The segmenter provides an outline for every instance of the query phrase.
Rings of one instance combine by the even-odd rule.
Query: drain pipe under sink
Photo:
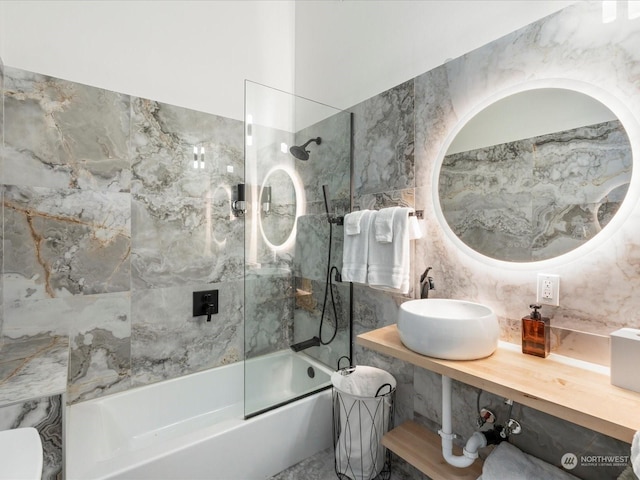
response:
[[[469,438],[463,450],[463,455],[457,455],[453,454],[453,440],[455,436],[452,432],[452,410],[451,406],[452,386],[452,379],[442,374],[442,428],[438,432],[442,439],[442,454],[447,463],[453,466],[460,468],[469,467],[478,457],[478,449],[487,446],[487,441],[485,435],[477,431]]]

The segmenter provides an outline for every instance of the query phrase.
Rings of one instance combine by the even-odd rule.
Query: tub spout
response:
[[[315,346],[320,346],[320,341],[319,337],[313,337],[313,338],[300,342],[291,345],[290,347],[294,352],[298,352]]]

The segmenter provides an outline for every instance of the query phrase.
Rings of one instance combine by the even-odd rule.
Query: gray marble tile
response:
[[[70,327],[74,320],[78,318],[79,302],[75,301],[73,296],[60,299],[40,299],[21,301],[15,301],[8,303],[5,312],[6,319],[3,325],[2,336],[6,341],[23,342],[34,341],[38,339],[63,338],[66,344]]]
[[[62,401],[60,395],[46,397],[39,397],[31,400],[0,407],[0,430],[5,430],[28,427],[36,428],[40,435],[43,447],[43,480],[62,480],[63,476],[63,438]]]
[[[298,480],[303,478],[307,480],[334,480],[336,476],[334,464],[334,455],[332,447],[304,460],[293,466],[269,478],[269,480]]]
[[[69,358],[67,396],[67,402],[72,403],[98,397],[127,389],[130,385],[130,372],[131,358],[130,351],[131,329],[131,302],[129,293],[109,294],[83,298],[69,329]]]
[[[294,314],[292,334],[292,342],[300,342],[319,335],[321,322],[322,326],[321,340],[326,343],[334,337],[330,343],[305,350],[306,353],[333,369],[337,369],[339,360],[342,367],[346,366],[349,362],[340,358],[344,356],[349,356],[349,329],[350,289],[349,284],[334,283],[332,288],[335,305],[335,314],[333,304],[329,293],[325,305],[325,282],[300,278],[296,278],[297,287],[298,285]],[[336,328],[336,312],[337,314],[337,331]]]
[[[334,452],[333,448],[329,448],[314,455],[271,477],[269,480],[334,480],[338,477],[335,472],[335,467]],[[389,480],[424,480],[429,478],[393,454]]]
[[[354,300],[353,313],[354,335],[358,335],[371,330],[396,323],[400,304],[407,299],[399,295],[395,295],[373,289],[367,286],[363,285],[354,284]]]
[[[4,140],[0,146],[0,184],[4,184],[5,156]],[[4,283],[2,274],[0,277],[0,333],[2,332],[2,327],[4,315],[3,300],[3,285]],[[4,96],[4,65],[0,57],[0,95]],[[0,111],[0,138],[4,138],[4,107]],[[0,258],[4,258],[3,242],[0,240]],[[0,334],[0,350],[2,349],[2,337]],[[4,193],[3,189],[0,189],[0,196],[3,197]]]
[[[354,170],[355,192],[357,195],[415,187],[414,143],[414,88],[413,81],[408,81],[359,104],[352,109],[354,113]]]
[[[132,189],[133,193],[187,197],[210,197],[217,187],[229,190],[231,186],[242,182],[244,177],[243,156],[243,124],[239,121],[150,100],[134,98],[132,102]],[[197,150],[197,166],[194,162],[194,146]]]
[[[269,478],[269,480],[296,480],[303,478],[310,480],[335,480],[336,474],[334,465],[333,448],[329,448],[310,457]]]
[[[133,230],[132,251],[134,288],[160,288],[191,283],[215,282],[240,278],[242,273],[243,223],[231,215],[232,187],[243,180],[243,128],[241,122],[148,100],[135,98],[133,104],[133,199]],[[193,147],[198,149],[197,168],[194,168]],[[204,165],[199,151],[204,148]]]
[[[411,188],[410,189],[396,190],[390,190],[369,194],[358,195],[354,199],[355,209],[365,210],[363,209],[379,210],[385,208],[398,206],[407,207],[415,207],[414,192],[415,189]]]
[[[296,276],[323,282],[326,278],[329,249],[329,237],[332,236],[330,264],[342,269],[343,241],[344,236],[343,227],[329,224],[325,214],[310,214],[298,218],[298,223],[293,262],[293,266]]]
[[[322,185],[328,185],[330,197],[335,213],[342,215],[348,211],[351,184],[350,177],[351,137],[351,117],[348,112],[336,111],[336,113],[295,133],[295,144],[299,146],[311,138],[322,137],[321,145],[309,148],[312,152],[308,161],[295,160],[295,168],[304,188],[305,199],[308,204],[314,204],[320,208],[319,212],[325,212]]]
[[[243,335],[243,281],[236,281],[217,284],[203,284],[192,287],[176,287],[137,291],[132,294],[131,359],[132,385],[143,385],[188,374],[241,360],[244,356]],[[219,289],[219,313],[213,316],[209,323],[204,316],[192,317],[192,292]]]
[[[563,88],[581,85],[589,93],[622,113],[623,126],[631,136],[639,123],[640,97],[635,80],[640,59],[635,22],[621,22],[613,29],[601,23],[601,12],[598,5],[580,2],[415,78],[416,148],[416,204],[424,207],[426,236],[416,243],[416,269],[432,265],[438,289],[434,294],[441,297],[462,298],[489,304],[504,322],[523,317],[528,302],[535,299],[535,269],[515,268],[486,261],[472,255],[462,242],[455,238],[437,213],[439,206],[433,191],[434,175],[459,125],[490,99],[528,85]],[[599,245],[587,242],[582,256],[550,265],[562,280],[561,306],[550,310],[552,323],[569,321],[578,329],[605,334],[624,326],[634,326],[635,313],[640,307],[635,291],[640,283],[640,278],[632,266],[640,261],[638,247],[640,216],[637,206],[623,204],[628,215],[625,221],[609,233],[607,241]],[[603,295],[593,296],[591,278],[607,278]],[[587,24],[591,32],[588,40],[581,34]]]
[[[129,290],[130,220],[130,195],[125,193],[103,192],[84,190],[60,190],[36,187],[6,186],[4,192],[4,302],[29,298],[52,298],[69,295],[85,295]]]
[[[5,314],[4,310],[4,275],[2,275],[3,271],[0,274],[0,351],[1,351],[3,343],[2,333]],[[0,258],[4,260],[4,243],[3,239],[4,235],[2,235],[0,239]],[[2,167],[1,163],[2,159],[2,148],[0,145],[0,177],[2,173]],[[4,205],[4,189],[0,188],[0,199],[2,199]],[[2,224],[4,225],[4,218]]]
[[[130,188],[130,167],[128,147],[130,124],[130,96],[8,67],[5,70],[4,108],[6,122],[4,132],[5,147],[4,184],[57,188],[76,188],[117,192],[128,192]]]
[[[292,337],[294,300],[295,302],[292,272],[286,270],[276,271],[262,269],[247,272],[244,283],[245,289],[245,321],[244,338],[246,359],[288,348],[292,342]]]
[[[68,342],[67,337],[43,335],[30,336],[24,339],[16,340],[5,338],[0,363],[0,405],[23,401],[45,395],[57,394],[65,391],[67,382]]]
[[[241,279],[243,272],[244,248],[243,240],[244,230],[243,221],[230,215],[228,199],[217,197],[208,198],[180,197],[157,195],[135,194],[132,203],[132,281],[134,289],[162,288],[187,284],[196,284]]]
[[[449,134],[455,127],[459,119],[450,90],[449,65],[463,60],[455,59],[448,63],[420,75],[414,79],[415,99],[415,186],[431,188],[433,173],[437,166],[439,159],[444,157],[444,150]]]
[[[353,335],[356,336],[367,331],[396,323],[400,304],[405,300],[401,297],[378,291],[362,285],[354,285],[353,330]],[[387,371],[393,375],[398,383],[396,396],[394,424],[399,425],[405,421],[412,419],[414,410],[413,401],[414,394],[413,381],[413,366],[399,360],[377,353],[356,345],[354,349],[354,364],[373,366]]]

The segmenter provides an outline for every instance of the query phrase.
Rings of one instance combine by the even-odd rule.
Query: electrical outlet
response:
[[[559,306],[559,282],[560,278],[559,275],[545,274],[538,274],[537,279],[537,302],[542,304]]]

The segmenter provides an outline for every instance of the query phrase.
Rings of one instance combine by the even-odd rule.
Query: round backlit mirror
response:
[[[294,229],[297,211],[297,193],[293,180],[288,172],[283,169],[277,168],[270,171],[265,178],[259,193],[260,225],[264,239],[274,248],[282,245],[288,240]]]
[[[615,214],[624,199],[631,178],[632,164],[631,146],[623,125],[607,107],[594,98],[572,90],[557,88],[542,88],[517,93],[493,103],[473,117],[457,134],[448,149],[439,172],[438,195],[442,214],[453,233],[463,242],[478,253],[497,260],[516,262],[533,262],[557,257],[578,247],[596,236]]]

